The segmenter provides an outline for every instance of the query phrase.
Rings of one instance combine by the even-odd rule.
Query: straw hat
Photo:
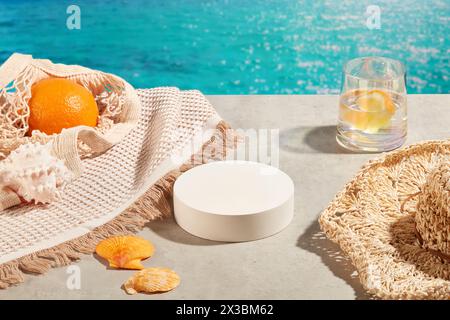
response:
[[[329,238],[339,244],[342,249],[351,259],[358,271],[361,283],[372,294],[384,299],[450,299],[450,140],[426,142],[386,154],[377,160],[371,161],[364,166],[352,181],[347,184],[321,215],[319,221],[322,229]]]
[[[431,172],[421,190],[418,194],[418,200],[415,217],[416,229],[419,240],[423,247],[433,251],[444,259],[450,261],[450,162],[443,162]]]

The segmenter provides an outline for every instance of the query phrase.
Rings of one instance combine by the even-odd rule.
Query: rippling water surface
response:
[[[450,93],[450,0],[359,1],[281,0],[213,0],[93,1],[10,1],[0,0],[0,62],[5,60],[12,52],[30,53],[37,57],[46,57],[58,62],[78,64],[118,74],[137,87],[176,86],[186,89],[197,88],[208,94],[248,94],[337,93],[339,89],[342,63],[357,56],[380,55],[399,59],[406,63],[408,70],[408,88],[410,93]],[[372,3],[381,7],[381,30],[369,30],[366,26],[365,8]],[[81,30],[68,30],[66,26],[66,7],[76,3],[81,9]]]

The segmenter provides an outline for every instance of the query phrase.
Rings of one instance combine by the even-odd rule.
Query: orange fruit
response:
[[[61,78],[49,78],[40,81],[33,85],[31,91],[31,99],[29,100],[30,116],[28,121],[30,134],[34,130],[38,130],[46,134],[52,134],[59,133],[65,128],[69,128],[81,125],[93,127],[97,126],[97,120],[99,113],[96,102],[90,91],[73,81]]]

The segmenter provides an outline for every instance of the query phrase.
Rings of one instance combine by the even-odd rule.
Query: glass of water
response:
[[[337,140],[340,145],[350,150],[357,151],[379,152],[392,150],[399,147],[405,142],[407,133],[407,109],[406,86],[406,73],[405,66],[399,61],[382,57],[364,57],[351,60],[345,64],[339,106],[339,117],[337,129]]]

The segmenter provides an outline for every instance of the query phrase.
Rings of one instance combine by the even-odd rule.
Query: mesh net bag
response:
[[[30,55],[14,54],[0,67],[0,160],[4,159],[9,153],[20,145],[31,141],[46,142],[53,141],[59,146],[56,151],[58,156],[67,160],[75,174],[79,174],[81,170],[80,158],[91,157],[106,150],[119,141],[136,125],[140,106],[140,102],[132,86],[117,76],[75,65],[55,64],[48,60],[34,59]],[[28,119],[30,114],[28,103],[31,96],[31,86],[38,81],[50,77],[67,78],[87,88],[95,97],[99,111],[98,125],[94,128],[82,126],[63,130],[60,134],[50,136],[36,131],[29,135]]]
[[[15,192],[0,193],[0,289],[9,287],[25,280],[27,274],[43,274],[53,267],[65,266],[81,258],[83,254],[94,252],[99,241],[111,236],[136,233],[153,220],[169,216],[172,211],[172,185],[180,174],[196,165],[226,158],[228,149],[234,149],[234,135],[228,132],[228,127],[209,102],[198,90],[185,91],[169,87],[135,90],[120,78],[77,66],[56,65],[46,60],[35,60],[28,56],[14,55],[0,70],[0,82],[8,87],[3,91],[1,140],[5,156],[17,144],[33,139],[49,139],[52,150],[65,164],[72,171],[82,166],[82,173],[65,186],[60,199],[46,204],[21,203]],[[30,137],[26,136],[28,110],[26,102],[29,97],[28,89],[35,80],[51,76],[62,76],[73,79],[89,88],[94,94],[100,107],[101,119],[98,128],[84,127],[71,128],[51,137],[40,134]],[[80,155],[96,155],[81,160]],[[80,148],[81,141],[86,147],[87,152]],[[113,91],[121,85],[123,90]]]
[[[417,208],[415,216],[416,228],[423,247],[429,249],[433,250],[450,260],[450,162],[444,162],[431,172],[418,197]]]

